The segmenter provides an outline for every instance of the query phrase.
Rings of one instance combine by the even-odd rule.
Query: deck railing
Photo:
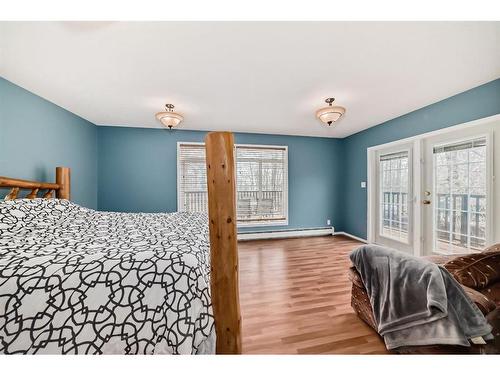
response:
[[[435,209],[437,210],[436,225],[437,235],[438,239],[448,242],[450,241],[459,246],[468,246],[468,236],[472,247],[480,247],[484,244],[485,232],[485,208],[486,196],[477,194],[437,194],[435,204]],[[384,198],[383,215],[383,226],[387,229],[391,229],[390,220],[397,222],[402,222],[401,231],[406,232],[408,219],[407,202],[407,193],[391,192],[383,192]]]
[[[277,211],[283,207],[283,191],[251,191],[245,190],[243,191],[237,191],[237,202],[238,218],[241,219],[249,218],[257,215],[261,216],[265,213],[273,212]],[[208,205],[208,197],[206,191],[187,191],[183,193],[184,206],[188,211],[199,212],[206,212]],[[271,218],[274,215],[270,214]]]

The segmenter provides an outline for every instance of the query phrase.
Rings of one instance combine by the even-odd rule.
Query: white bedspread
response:
[[[207,216],[203,214],[189,213],[156,214],[100,212],[82,207],[65,200],[49,199],[0,201],[0,353],[57,353],[90,354],[98,353],[141,354],[215,352],[215,336],[209,288],[209,250]]]

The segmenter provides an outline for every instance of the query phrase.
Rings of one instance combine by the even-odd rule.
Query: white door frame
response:
[[[395,147],[413,142],[413,173],[415,186],[421,186],[424,169],[422,165],[423,161],[423,140],[427,138],[451,132],[497,121],[500,121],[500,114],[495,115],[429,132],[415,136],[367,148],[367,236],[368,243],[374,243],[376,231],[376,216],[377,189],[376,185],[377,177],[377,170],[376,166],[377,156],[377,151],[391,147]],[[413,190],[414,198],[413,225],[414,255],[418,256],[423,255],[424,247],[422,246],[423,236],[423,219],[420,207],[420,202],[422,199],[422,193],[420,188]]]
[[[381,152],[394,152],[397,150],[405,150],[409,152],[409,159],[411,163],[409,170],[410,174],[408,178],[411,194],[408,198],[409,216],[409,224],[412,228],[408,230],[413,238],[409,238],[409,244],[405,244],[404,246],[413,248],[413,255],[417,252],[420,254],[420,227],[420,215],[418,202],[420,202],[420,189],[415,189],[414,186],[419,186],[421,179],[421,166],[420,149],[421,141],[414,142],[410,139],[403,140],[373,147],[368,149],[368,179],[367,184],[368,192],[368,243],[375,243],[379,229],[377,224],[379,215],[378,198],[379,172],[379,166],[378,159]]]

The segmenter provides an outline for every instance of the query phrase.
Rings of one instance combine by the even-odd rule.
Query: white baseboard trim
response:
[[[333,235],[335,232],[333,227],[328,227],[326,228],[317,228],[303,229],[293,230],[271,231],[260,232],[238,233],[237,239],[241,241],[261,239],[269,239],[290,238],[305,237],[320,236]]]
[[[368,241],[364,239],[353,235],[346,232],[340,231],[342,232],[334,232],[334,235],[343,235],[351,238],[364,243],[368,243]]]

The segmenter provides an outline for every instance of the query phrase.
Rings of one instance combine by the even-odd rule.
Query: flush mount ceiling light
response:
[[[324,101],[329,105],[326,107],[324,107],[316,111],[316,117],[321,121],[329,126],[333,123],[339,120],[345,113],[346,109],[340,106],[333,106],[334,98],[328,98]]]
[[[165,106],[165,110],[164,112],[160,112],[156,114],[156,119],[162,123],[162,124],[170,129],[179,125],[180,122],[183,121],[183,116],[175,112],[174,111],[175,106],[172,104],[166,104]]]

